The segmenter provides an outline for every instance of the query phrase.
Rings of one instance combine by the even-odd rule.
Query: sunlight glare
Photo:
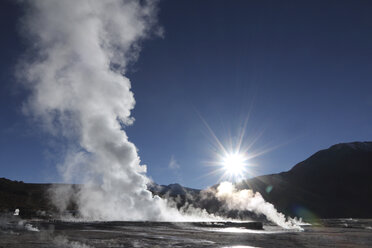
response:
[[[237,153],[233,153],[231,154],[226,154],[224,158],[222,160],[222,164],[224,168],[225,171],[232,176],[235,176],[242,175],[245,169],[246,163],[246,158],[241,154]]]

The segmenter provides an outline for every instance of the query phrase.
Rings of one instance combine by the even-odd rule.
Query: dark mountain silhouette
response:
[[[195,195],[199,194],[201,190],[197,189],[187,188],[189,187],[183,187],[182,185],[175,183],[176,184],[163,185],[159,185],[155,183],[151,183],[153,184],[148,185],[148,189],[154,193],[157,193],[155,194],[163,196],[167,195],[173,197],[175,197],[179,195],[181,196],[189,194],[194,195]]]
[[[304,161],[297,164],[291,170],[277,174],[262,176],[247,180],[237,185],[238,188],[250,188],[261,193],[266,200],[274,204],[278,210],[290,215],[297,215],[309,218],[319,217],[326,218],[351,217],[358,218],[372,218],[372,142],[354,142],[334,145],[327,149],[319,151]]]
[[[12,181],[8,179],[4,178],[0,178],[0,212],[9,212],[13,211],[17,208],[21,210],[22,216],[26,217],[33,216],[39,213],[50,211],[54,209],[47,196],[48,189],[52,184],[37,184],[25,183],[21,181]]]
[[[238,189],[252,189],[261,193],[266,200],[274,204],[279,211],[288,215],[302,217],[306,219],[323,218],[372,218],[372,142],[354,142],[334,145],[327,149],[319,151],[307,159],[297,164],[289,171],[276,174],[261,176],[243,181],[236,185]],[[52,184],[31,184],[0,178],[0,212],[10,212],[17,208],[21,209],[21,214],[26,217],[38,215],[47,216],[51,213],[55,213],[56,209],[51,204],[48,197],[48,189]],[[253,215],[247,212],[241,213],[232,211],[224,212],[222,205],[210,191],[187,188],[178,184],[160,185],[152,183],[148,187],[154,194],[175,200],[178,207],[184,206],[186,202],[200,208],[205,208],[209,212],[222,214],[233,217],[243,217]],[[74,212],[76,208],[73,202],[68,210]],[[78,190],[79,186],[74,184],[74,189]]]

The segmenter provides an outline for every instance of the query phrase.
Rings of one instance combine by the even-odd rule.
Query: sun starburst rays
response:
[[[258,176],[254,168],[256,164],[253,159],[271,150],[269,149],[257,150],[253,150],[253,146],[259,139],[262,136],[263,132],[255,132],[255,134],[250,137],[246,137],[246,131],[249,117],[244,120],[237,133],[233,135],[229,132],[226,140],[224,141],[220,140],[213,130],[206,121],[206,120],[199,115],[199,116],[204,124],[211,139],[211,147],[213,159],[209,161],[204,161],[204,164],[215,168],[204,176],[219,176],[218,182],[227,181],[238,182],[251,177]]]

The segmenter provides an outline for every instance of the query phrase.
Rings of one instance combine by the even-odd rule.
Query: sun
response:
[[[204,162],[207,165],[215,168],[206,175],[219,175],[218,182],[228,181],[231,182],[240,182],[249,178],[256,174],[255,168],[257,165],[255,158],[273,149],[260,150],[254,149],[254,145],[262,134],[262,132],[257,132],[253,135],[245,139],[249,116],[245,118],[244,122],[239,124],[239,127],[236,133],[233,133],[228,130],[229,137],[221,141],[216,134],[203,117],[199,115],[211,137],[211,149],[212,159]]]
[[[243,154],[237,153],[228,153],[222,158],[222,162],[221,163],[226,174],[230,177],[242,177],[244,174],[246,170],[247,163],[247,159]]]

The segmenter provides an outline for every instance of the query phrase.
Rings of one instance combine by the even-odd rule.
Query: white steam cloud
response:
[[[242,210],[247,210],[255,213],[259,215],[263,215],[270,221],[284,228],[288,229],[292,229],[303,230],[299,225],[300,221],[296,219],[286,218],[283,214],[278,212],[272,204],[265,201],[262,196],[259,192],[254,193],[252,190],[246,189],[238,191],[233,184],[229,182],[222,182],[218,187],[215,194],[218,199],[224,202],[227,209]]]
[[[140,161],[135,145],[129,141],[123,127],[132,123],[131,111],[135,104],[130,82],[124,75],[127,65],[137,58],[140,47],[139,42],[150,35],[156,28],[156,8],[154,1],[84,0],[75,1],[69,0],[31,0],[27,2],[27,14],[23,20],[23,30],[33,45],[32,58],[22,64],[20,72],[23,79],[33,93],[25,105],[25,111],[39,120],[50,132],[58,137],[62,137],[67,145],[65,160],[59,167],[66,182],[83,181],[85,186],[79,191],[78,200],[79,209],[83,217],[88,219],[123,220],[161,220],[171,218],[169,214],[179,214],[176,210],[167,209],[165,201],[153,196],[147,189],[148,178],[144,174],[147,168]],[[54,198],[62,200],[67,197],[62,192]]]

